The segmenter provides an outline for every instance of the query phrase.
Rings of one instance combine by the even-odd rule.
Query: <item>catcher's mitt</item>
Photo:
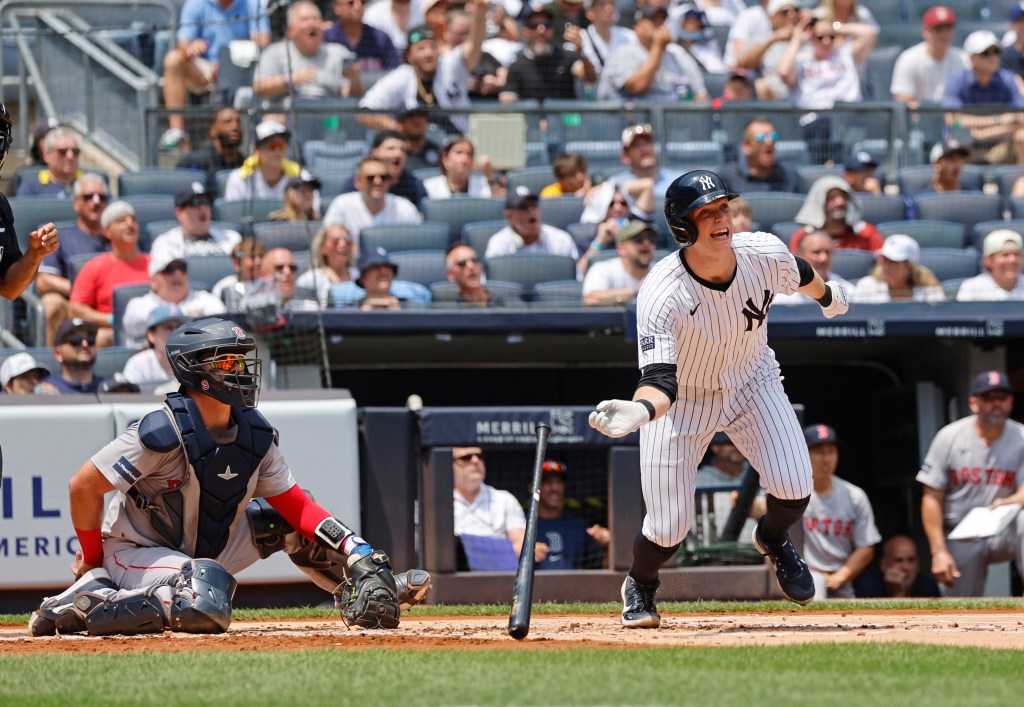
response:
[[[390,568],[388,557],[382,552],[377,551],[361,558],[348,568],[349,578],[335,591],[335,600],[343,618],[349,624],[353,623],[364,628],[397,628],[399,624],[400,610],[396,584]]]

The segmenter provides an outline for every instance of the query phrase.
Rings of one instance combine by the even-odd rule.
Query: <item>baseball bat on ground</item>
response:
[[[538,510],[542,470],[548,439],[551,433],[551,427],[544,423],[538,423],[537,428],[537,442],[533,473],[531,501],[526,521],[525,535],[519,559],[509,618],[508,632],[510,636],[518,640],[525,638],[528,634],[532,605],[532,591],[534,575],[534,548],[536,543]]]

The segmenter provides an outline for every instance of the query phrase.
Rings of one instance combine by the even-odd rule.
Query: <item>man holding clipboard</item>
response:
[[[922,521],[932,554],[932,571],[944,596],[982,596],[989,564],[1015,559],[1019,572],[1024,566],[1024,513],[1018,512],[1024,497],[1024,426],[1009,418],[1014,402],[1013,390],[1005,373],[1000,371],[987,371],[977,375],[971,384],[969,402],[972,415],[945,426],[935,436],[916,479],[923,484]],[[1004,515],[1011,504],[1019,504],[1000,522],[974,524],[980,514],[976,509],[967,523],[962,523],[974,508],[988,508],[992,515]]]

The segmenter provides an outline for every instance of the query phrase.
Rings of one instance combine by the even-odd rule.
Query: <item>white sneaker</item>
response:
[[[178,128],[169,128],[160,138],[159,142],[161,150],[169,151],[175,149],[188,143],[188,136],[186,132]]]

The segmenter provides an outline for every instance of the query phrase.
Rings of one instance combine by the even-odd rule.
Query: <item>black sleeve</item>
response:
[[[16,234],[13,213],[6,196],[0,193],[0,278],[4,277],[9,267],[20,260],[23,254]]]
[[[800,275],[800,282],[799,284],[801,287],[806,285],[813,281],[814,277],[814,271],[807,261],[799,256],[794,256],[795,258]]]
[[[678,385],[677,378],[677,367],[673,364],[660,363],[646,366],[642,369],[640,378],[637,387],[649,386],[657,389],[665,394],[672,404],[676,401]]]

